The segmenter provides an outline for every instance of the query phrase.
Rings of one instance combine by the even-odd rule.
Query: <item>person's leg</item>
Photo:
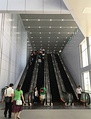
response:
[[[6,103],[5,101],[5,107],[4,116],[7,117],[8,105],[7,101]]]
[[[14,119],[17,119],[17,114],[19,113],[14,113]]]
[[[9,118],[11,118],[12,110],[12,102],[9,102]]]
[[[17,118],[20,119],[20,117],[21,111],[19,111],[17,115]]]

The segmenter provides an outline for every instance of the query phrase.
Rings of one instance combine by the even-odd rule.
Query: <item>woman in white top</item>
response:
[[[82,89],[80,85],[79,84],[76,90],[78,101],[80,102],[81,97]]]

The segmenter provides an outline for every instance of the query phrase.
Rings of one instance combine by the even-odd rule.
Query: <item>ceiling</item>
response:
[[[32,50],[39,50],[40,48],[45,49],[46,52],[59,52],[61,49],[61,52],[67,43],[75,33],[77,31],[78,27],[76,23],[72,17],[71,14],[22,14],[20,15],[23,22],[25,28],[28,33],[29,40],[28,38],[28,44],[31,49],[32,46]]]
[[[77,0],[63,0],[65,4],[69,10],[70,14],[71,13],[79,27],[81,31],[84,35],[86,37],[87,37],[91,36],[91,0],[79,0],[81,1]]]

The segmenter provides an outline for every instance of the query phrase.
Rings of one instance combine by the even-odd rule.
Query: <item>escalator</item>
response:
[[[52,96],[52,102],[55,104],[57,104],[57,102],[60,102],[60,97],[59,93],[56,79],[54,69],[53,67],[51,54],[48,54],[47,58],[48,56],[48,61],[49,75],[50,81],[50,85]]]
[[[60,72],[61,76],[63,80],[63,82],[65,86],[65,88],[67,92],[73,95],[74,102],[75,101],[77,101],[77,99],[73,89],[67,76],[62,64],[58,55],[56,54],[55,53],[56,61],[57,61]]]
[[[33,73],[35,63],[36,59],[36,55],[34,55],[33,58],[34,58],[31,65],[29,65],[29,69],[28,70],[23,84],[21,89],[23,90],[24,95],[28,92],[29,92],[31,81]]]
[[[44,86],[44,58],[40,64],[39,62],[38,73],[37,80],[37,84],[36,85],[40,96],[40,88]]]

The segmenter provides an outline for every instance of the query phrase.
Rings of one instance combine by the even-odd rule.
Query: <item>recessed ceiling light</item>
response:
[[[64,40],[64,42],[65,42],[65,41]]]
[[[61,20],[64,21],[64,19]]]
[[[38,27],[41,28],[41,26]]]
[[[51,38],[49,37],[48,37],[49,39]]]
[[[32,34],[32,32],[29,33]]]
[[[67,37],[66,38],[67,40]]]
[[[40,42],[42,42],[41,40]]]
[[[52,19],[49,20],[52,21]]]
[[[51,32],[48,33],[51,34]]]
[[[48,42],[50,42],[49,40]]]
[[[34,42],[33,40],[32,42]]]
[[[27,27],[30,28],[30,26]]]
[[[60,32],[57,33],[60,34]]]
[[[28,21],[28,19],[25,20]]]
[[[41,36],[40,39],[42,38]]]
[[[48,27],[51,28],[51,26]]]
[[[41,34],[41,32],[38,33]]]
[[[48,45],[49,47],[49,44]]]
[[[57,39],[59,38],[58,36]]]
[[[32,36],[31,38],[33,38]]]
[[[56,42],[58,42],[57,40]]]
[[[40,19],[37,20],[40,21]]]
[[[62,28],[62,26],[59,27]]]

